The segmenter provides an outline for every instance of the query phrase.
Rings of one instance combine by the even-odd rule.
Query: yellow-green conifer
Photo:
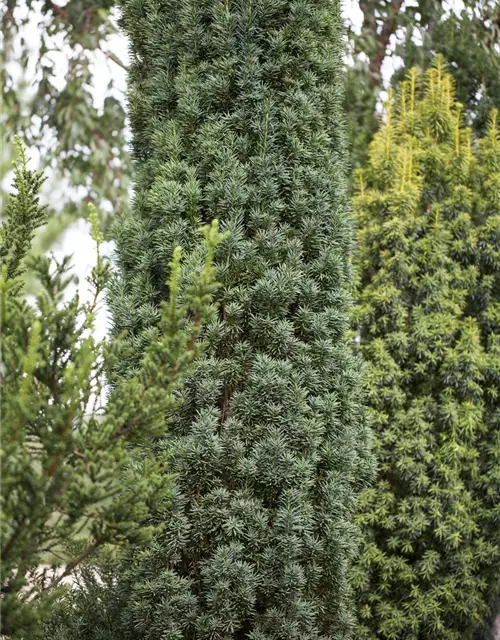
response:
[[[363,496],[358,520],[365,533],[364,547],[353,578],[358,590],[361,638],[383,640],[467,640],[484,615],[498,582],[499,542],[499,377],[500,217],[499,213],[500,147],[495,114],[486,137],[479,141],[474,140],[454,96],[453,83],[441,59],[422,77],[412,70],[396,97],[387,104],[384,124],[372,144],[367,167],[357,175],[358,191],[354,203],[359,230],[358,266],[360,279],[357,318],[361,349],[369,365],[368,390],[379,461],[379,479]]]

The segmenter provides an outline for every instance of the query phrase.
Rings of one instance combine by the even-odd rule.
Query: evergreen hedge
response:
[[[500,451],[499,373],[500,317],[500,143],[496,114],[492,114],[487,135],[477,142],[464,122],[461,106],[455,101],[452,80],[440,58],[422,79],[412,70],[397,97],[387,105],[384,125],[372,144],[367,168],[359,173],[355,209],[359,230],[359,300],[357,319],[361,349],[369,364],[368,395],[375,431],[380,470],[377,483],[363,493],[358,521],[365,533],[362,556],[353,575],[360,602],[361,638],[384,640],[463,640],[472,637],[498,588],[500,513],[499,509]]]
[[[198,261],[197,227],[216,216],[230,236],[216,251],[219,314],[203,333],[206,347],[195,374],[186,379],[182,392],[183,408],[170,415],[164,439],[154,443],[158,451],[170,450],[170,471],[178,476],[171,507],[157,516],[164,529],[144,553],[132,553],[123,561],[118,579],[93,588],[105,610],[89,596],[82,606],[90,622],[74,622],[72,630],[85,638],[169,640],[213,638],[294,639],[349,638],[355,621],[348,577],[360,535],[352,520],[357,494],[371,473],[372,461],[361,398],[360,367],[350,341],[352,227],[348,215],[342,97],[342,30],[337,0],[124,0],[123,25],[131,41],[130,104],[136,183],[132,213],[120,219],[116,230],[120,274],[110,294],[115,332],[128,336],[130,354],[115,375],[130,376],[144,347],[154,338],[159,306],[168,293],[162,267],[174,244],[183,245],[187,258],[184,278]]]

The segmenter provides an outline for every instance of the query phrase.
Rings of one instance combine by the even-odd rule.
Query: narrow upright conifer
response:
[[[356,495],[372,468],[361,402],[359,367],[349,342],[351,228],[347,214],[342,86],[340,2],[333,0],[123,0],[123,25],[131,41],[130,108],[136,175],[134,210],[117,224],[119,277],[110,296],[116,331],[129,335],[130,355],[117,375],[129,376],[146,344],[154,338],[161,300],[166,297],[165,264],[178,243],[188,256],[184,276],[189,279],[189,262],[198,262],[197,227],[216,217],[231,235],[216,251],[219,315],[203,334],[207,345],[195,374],[184,382],[182,409],[171,416],[164,440],[155,446],[171,451],[170,466],[177,479],[172,506],[159,516],[165,528],[146,552],[129,557],[118,582],[116,599],[108,596],[102,629],[94,607],[94,623],[78,629],[88,637],[159,640],[251,638],[255,640],[336,639],[352,637],[353,615],[348,578],[359,535],[352,518]],[[112,607],[123,607],[115,617]]]
[[[358,318],[361,348],[369,364],[368,390],[380,470],[378,482],[363,494],[359,518],[365,537],[362,556],[355,573],[361,623],[360,638],[378,640],[463,640],[471,638],[498,587],[499,539],[500,418],[499,411],[500,274],[499,230],[500,146],[496,117],[493,113],[487,137],[473,142],[471,132],[463,123],[461,108],[455,101],[451,78],[439,58],[422,80],[413,70],[396,98],[388,103],[384,125],[371,147],[368,165],[359,175],[355,209],[360,230],[358,260],[360,275]]]

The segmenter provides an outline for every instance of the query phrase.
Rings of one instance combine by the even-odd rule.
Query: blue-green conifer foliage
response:
[[[186,252],[185,279],[201,254],[196,232],[200,225],[217,217],[230,236],[216,249],[217,279],[223,284],[218,294],[218,316],[203,333],[206,346],[195,373],[184,382],[182,408],[167,419],[165,438],[154,446],[170,450],[170,471],[178,476],[171,508],[160,515],[164,529],[145,552],[136,554],[118,580],[119,597],[109,599],[101,631],[96,611],[86,637],[162,640],[251,638],[255,640],[336,639],[351,637],[354,615],[347,578],[360,537],[352,519],[357,495],[371,473],[372,461],[362,404],[360,369],[349,340],[352,232],[348,214],[342,98],[342,33],[337,0],[123,0],[123,25],[132,45],[129,104],[136,177],[133,209],[117,224],[117,257],[120,273],[110,293],[115,331],[129,336],[130,355],[116,375],[130,375],[147,343],[154,339],[160,303],[168,295],[163,268],[177,244]]]

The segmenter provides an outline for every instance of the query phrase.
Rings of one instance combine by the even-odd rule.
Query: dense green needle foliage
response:
[[[137,178],[133,214],[118,221],[117,240],[121,277],[115,282],[111,301],[117,333],[125,330],[139,358],[158,320],[159,304],[168,293],[158,269],[175,242],[197,255],[195,229],[216,215],[231,236],[216,251],[219,313],[204,332],[207,346],[195,373],[182,388],[183,403],[159,448],[171,449],[171,471],[178,474],[171,512],[159,516],[163,528],[145,552],[127,556],[117,577],[79,600],[80,618],[73,612],[73,625],[59,637],[171,640],[211,638],[273,640],[350,638],[354,620],[348,577],[359,536],[352,519],[356,496],[373,467],[360,396],[360,369],[349,340],[351,226],[347,216],[342,100],[341,31],[338,1],[327,0],[183,0],[123,1],[123,24],[131,40],[130,111]],[[136,358],[122,361],[122,376],[135,370]]]
[[[359,175],[359,189],[354,202],[359,229],[359,304],[357,317],[361,348],[369,364],[368,390],[380,469],[378,483],[363,494],[359,520],[365,534],[362,556],[353,576],[360,600],[361,638],[373,640],[463,640],[471,638],[498,589],[500,550],[500,375],[500,142],[496,113],[491,116],[486,136],[476,142],[462,122],[462,107],[455,101],[452,81],[440,58],[422,80],[413,70],[395,100],[388,104],[383,127],[371,146],[368,165]]]
[[[34,232],[45,220],[45,208],[40,206],[38,197],[43,175],[29,169],[23,148],[19,144],[20,156],[14,179],[15,190],[6,207],[6,219],[1,228],[2,247],[0,289],[2,334],[1,339],[2,428],[1,455],[1,635],[11,638],[37,638],[42,620],[49,615],[61,593],[60,585],[84,562],[105,545],[124,545],[148,540],[155,527],[144,523],[153,507],[156,513],[170,496],[171,480],[166,470],[167,449],[154,457],[140,442],[165,433],[165,412],[178,404],[174,391],[198,354],[202,344],[196,341],[200,328],[212,315],[211,294],[214,289],[212,255],[219,238],[215,226],[205,231],[208,256],[200,272],[185,292],[182,304],[176,299],[180,272],[180,248],[174,252],[169,283],[170,297],[159,311],[160,320],[153,343],[144,351],[137,373],[110,389],[104,410],[100,405],[107,371],[119,358],[126,346],[119,338],[108,344],[98,344],[93,337],[95,314],[109,269],[99,250],[101,240],[95,211],[91,212],[99,257],[89,282],[95,294],[89,303],[80,303],[78,295],[67,301],[67,288],[73,283],[68,258],[59,263],[46,257],[30,259],[29,251]],[[41,285],[34,304],[27,302],[23,287],[22,275],[29,263]]]

